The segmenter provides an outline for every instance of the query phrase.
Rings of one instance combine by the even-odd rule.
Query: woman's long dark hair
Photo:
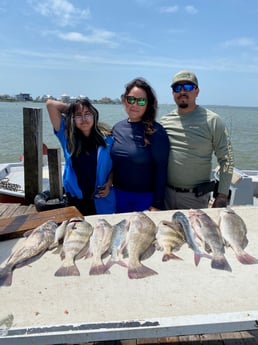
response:
[[[87,139],[87,146],[92,148],[102,146],[106,147],[106,143],[104,139],[105,136],[111,134],[110,128],[104,124],[99,122],[99,114],[97,109],[93,106],[88,98],[82,98],[84,99],[77,100],[73,103],[71,103],[66,116],[66,132],[67,142],[68,148],[71,154],[77,156],[83,149],[85,140]],[[80,130],[75,126],[74,119],[74,115],[76,111],[80,105],[83,107],[87,107],[94,117],[94,123],[90,135],[86,138]]]
[[[142,89],[146,92],[147,98],[147,107],[145,113],[143,114],[142,121],[144,124],[144,130],[145,138],[148,142],[147,137],[153,134],[154,132],[153,124],[156,118],[158,105],[157,98],[155,92],[145,79],[141,78],[136,78],[132,80],[132,81],[125,85],[125,90],[124,94],[121,95],[122,102],[126,102],[126,97],[130,92],[133,87],[137,87]]]

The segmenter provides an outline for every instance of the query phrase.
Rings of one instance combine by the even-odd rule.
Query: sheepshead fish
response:
[[[13,252],[8,259],[6,264],[4,268],[0,269],[0,286],[10,286],[12,283],[12,276],[14,268],[23,266],[37,259],[42,255],[49,249],[54,240],[55,232],[57,225],[54,221],[47,221],[33,230],[26,238],[22,244],[20,248]]]
[[[55,272],[55,276],[79,276],[80,273],[76,265],[75,260],[86,256],[90,238],[92,234],[93,230],[92,226],[82,217],[72,217],[66,227],[65,235],[63,243],[63,248],[60,254],[63,262],[60,268]]]
[[[184,213],[179,211],[178,211],[174,213],[172,217],[172,221],[173,223],[181,228],[185,236],[186,241],[188,245],[194,252],[194,261],[197,267],[199,263],[202,256],[203,257],[212,258],[207,254],[202,251],[196,241],[194,235],[194,233],[191,227],[188,219]]]
[[[189,215],[190,223],[193,229],[198,237],[203,243],[205,248],[208,252],[212,252],[211,267],[215,269],[225,270],[231,272],[232,270],[224,255],[225,251],[222,235],[221,234],[219,228],[215,222],[203,211],[199,209],[194,210],[189,210]]]
[[[257,264],[258,260],[244,251],[248,243],[247,234],[247,230],[246,225],[241,217],[237,214],[229,207],[228,207],[221,210],[220,215],[219,224],[220,230],[225,241],[225,246],[230,246],[233,250],[235,254],[238,261],[243,264]]]
[[[125,219],[123,219],[123,220],[113,226],[111,241],[109,251],[111,255],[110,259],[109,260],[106,265],[106,267],[107,271],[112,265],[116,263],[124,267],[128,267],[126,263],[122,260],[123,256],[123,251],[125,250],[126,246],[126,242],[127,234],[129,227],[129,222]]]
[[[155,223],[146,215],[142,212],[137,212],[130,216],[129,223],[130,223],[127,240],[127,246],[129,258],[128,267],[128,277],[131,279],[137,279],[142,278],[156,274],[158,273],[144,265],[139,261],[152,255],[155,250],[154,241],[155,243],[156,227]]]
[[[89,273],[91,275],[97,275],[107,273],[111,273],[107,269],[102,260],[102,257],[106,254],[108,254],[108,249],[110,248],[112,233],[113,228],[112,228],[111,224],[104,219],[98,219],[95,224],[94,229],[92,236],[90,240],[90,251],[92,255],[92,264]]]
[[[164,251],[163,258],[162,256],[162,261],[167,261],[171,259],[180,259],[181,261],[181,258],[177,256],[172,252],[174,251],[178,251],[185,242],[185,237],[183,232],[181,228],[172,222],[166,221],[167,220],[163,220],[158,223],[157,229],[155,246],[157,250]]]

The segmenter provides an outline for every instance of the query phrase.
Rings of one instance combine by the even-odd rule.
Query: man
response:
[[[165,129],[169,137],[170,143],[170,150],[168,166],[168,176],[165,200],[165,205],[166,209],[174,209],[207,208],[209,203],[210,193],[214,188],[214,183],[210,182],[212,170],[212,157],[214,152],[219,165],[219,183],[217,192],[212,207],[226,207],[228,200],[229,190],[233,172],[233,154],[230,139],[224,123],[219,115],[196,104],[196,99],[199,93],[198,80],[195,74],[189,71],[181,71],[174,75],[171,87],[173,95],[177,108],[169,114],[165,115],[161,118],[161,123]]]

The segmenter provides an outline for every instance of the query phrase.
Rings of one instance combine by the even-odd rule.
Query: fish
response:
[[[162,256],[162,261],[167,261],[171,259],[178,259],[182,260],[182,259],[174,254],[173,251],[178,251],[185,242],[185,237],[183,232],[182,231],[181,227],[178,226],[172,222],[164,220],[163,220],[158,223],[156,237],[155,247],[157,250],[164,251],[163,258]]]
[[[202,256],[203,257],[211,258],[211,256],[201,250],[195,239],[194,233],[193,229],[192,229],[188,219],[184,213],[180,211],[176,211],[172,216],[172,223],[173,223],[181,228],[184,234],[185,238],[186,241],[188,245],[194,252],[194,261],[197,267],[199,263]]]
[[[8,259],[5,266],[0,271],[0,286],[11,286],[13,273],[14,268],[23,266],[37,259],[47,251],[53,242],[55,237],[55,231],[58,225],[55,221],[49,220],[36,228],[28,235],[20,247],[11,254]]]
[[[103,256],[108,253],[108,249],[110,248],[111,241],[113,228],[111,224],[106,220],[101,218],[96,221],[94,228],[93,233],[90,240],[90,250],[92,257],[92,262],[89,273],[91,275],[98,275],[106,273],[110,273],[110,272],[105,265],[102,260]]]
[[[126,252],[126,241],[127,235],[129,228],[129,221],[125,219],[123,219],[118,223],[114,225],[113,226],[112,233],[111,242],[109,250],[110,254],[110,258],[108,262],[106,264],[106,270],[109,270],[112,266],[112,265],[116,263],[122,266],[127,268],[128,267],[126,263],[122,260],[124,254],[126,257],[126,253],[124,253],[124,251]]]
[[[247,228],[245,223],[241,217],[232,209],[228,206],[227,208],[223,208],[220,212],[219,223],[220,230],[225,241],[225,245],[228,247],[231,247],[235,254],[238,261],[243,264],[257,264],[258,260],[254,257],[250,255],[244,250],[248,246],[247,232]]]
[[[58,247],[60,241],[64,238],[66,227],[69,222],[69,218],[68,220],[63,221],[57,228],[55,232],[55,238],[53,243],[49,248],[49,249],[53,249],[57,247]]]
[[[206,251],[210,252],[212,253],[211,266],[212,268],[217,269],[223,270],[231,272],[232,270],[225,256],[225,251],[223,239],[219,228],[217,224],[209,217],[207,213],[199,209],[193,210],[195,209],[189,209],[189,217],[190,223],[193,229],[197,236],[202,242]]]
[[[55,276],[80,276],[79,270],[74,260],[81,258],[85,256],[86,258],[89,245],[90,236],[92,235],[93,229],[92,225],[86,221],[83,217],[72,217],[69,221],[66,227],[65,235],[63,243],[63,248],[60,254],[61,258],[63,262],[60,268],[55,272]]]
[[[128,277],[131,279],[138,279],[147,277],[153,275],[158,274],[157,272],[145,266],[140,261],[148,257],[154,253],[155,249],[155,238],[157,229],[155,224],[147,215],[142,212],[136,212],[130,216],[129,221],[130,224],[127,239],[127,246],[129,259],[128,260]]]

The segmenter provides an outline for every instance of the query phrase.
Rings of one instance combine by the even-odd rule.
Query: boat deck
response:
[[[159,337],[159,333],[157,330],[157,337],[151,337],[145,338],[141,337],[137,337],[137,329],[135,339],[131,339],[132,335],[129,340],[123,338],[123,331],[121,331],[121,338],[115,338],[120,340],[109,341],[101,342],[110,345],[116,345],[119,341],[124,345],[149,344],[161,344],[186,345],[226,345],[245,345],[258,344],[258,330],[253,330],[245,331],[244,325],[241,331],[233,332],[228,332],[228,328],[225,328],[225,332],[221,333],[205,332],[199,332],[203,334],[196,334],[191,335],[188,330],[188,334],[184,335],[163,337]],[[0,203],[0,217],[8,217],[37,212],[34,205],[25,206],[18,204],[6,204]],[[143,302],[142,306],[143,310],[139,311],[139,318],[141,318],[141,314],[145,314],[144,310],[149,309],[149,312],[152,313],[152,308]],[[207,309],[207,313],[209,314],[211,325],[208,329],[212,329],[213,322],[216,326],[216,320],[212,320],[212,316]],[[216,301],[216,292],[214,291],[215,296],[214,302],[216,305],[214,305],[214,310],[219,309],[218,305],[217,305],[220,301]],[[67,339],[67,343],[64,336],[64,341],[57,344],[71,344],[74,342],[69,342],[69,336]],[[209,268],[206,272],[206,277],[209,281],[210,277],[209,273],[215,274],[215,272],[210,272]],[[191,328],[191,319],[188,326],[187,325],[187,321],[183,320],[186,325],[183,327],[187,327]],[[240,296],[235,296],[236,300],[240,299],[241,301],[244,295],[244,293]],[[156,291],[157,295],[165,287],[160,285],[160,291]],[[1,342],[1,336],[0,338],[0,344],[12,344],[9,342]],[[26,339],[26,342],[20,342],[21,345],[28,344],[28,339]],[[15,275],[17,276],[22,271],[16,270]],[[124,316],[125,312],[121,305],[121,312]],[[139,285],[144,282],[135,282],[133,283]],[[183,301],[178,301],[180,305],[184,305]],[[37,344],[44,344],[41,339]],[[93,344],[91,343],[80,342],[80,344]],[[256,296],[252,296],[254,297],[254,302],[256,305]],[[237,330],[241,329],[238,322]],[[45,344],[51,344],[48,339]],[[196,311],[200,307],[196,304]],[[221,295],[221,302],[223,304],[223,298]],[[153,308],[157,308],[157,305],[153,305]],[[114,308],[113,312],[115,315],[116,311]],[[181,295],[179,299],[184,299]],[[24,306],[25,310],[29,306]],[[155,296],[154,300],[159,299]],[[110,277],[106,277],[105,279],[110,279]],[[210,288],[208,294],[211,294]],[[159,307],[161,308],[165,307],[165,305]],[[237,275],[232,278],[236,279]],[[139,291],[143,298],[142,292]],[[166,298],[165,294],[162,299]],[[64,307],[62,304],[61,311]],[[204,288],[200,285],[200,289]],[[14,341],[14,338],[9,340]],[[251,292],[250,287],[249,288],[249,292]],[[248,300],[248,293],[246,297]],[[242,269],[248,269],[247,267]],[[113,271],[112,274],[116,274]],[[121,291],[122,295],[123,293],[122,289]],[[232,310],[228,310],[229,313]],[[230,330],[234,330],[234,326],[233,328]],[[253,212],[250,213],[252,216]],[[118,286],[120,283],[118,281]],[[25,291],[27,288],[25,286]],[[68,302],[66,300],[65,304]],[[58,305],[56,307],[58,310]],[[187,304],[187,301],[184,302]],[[40,315],[37,317],[40,318]],[[56,344],[54,341],[53,344]],[[77,345],[79,342],[76,342]],[[125,284],[129,284],[129,282]],[[0,328],[1,331],[1,325]]]

